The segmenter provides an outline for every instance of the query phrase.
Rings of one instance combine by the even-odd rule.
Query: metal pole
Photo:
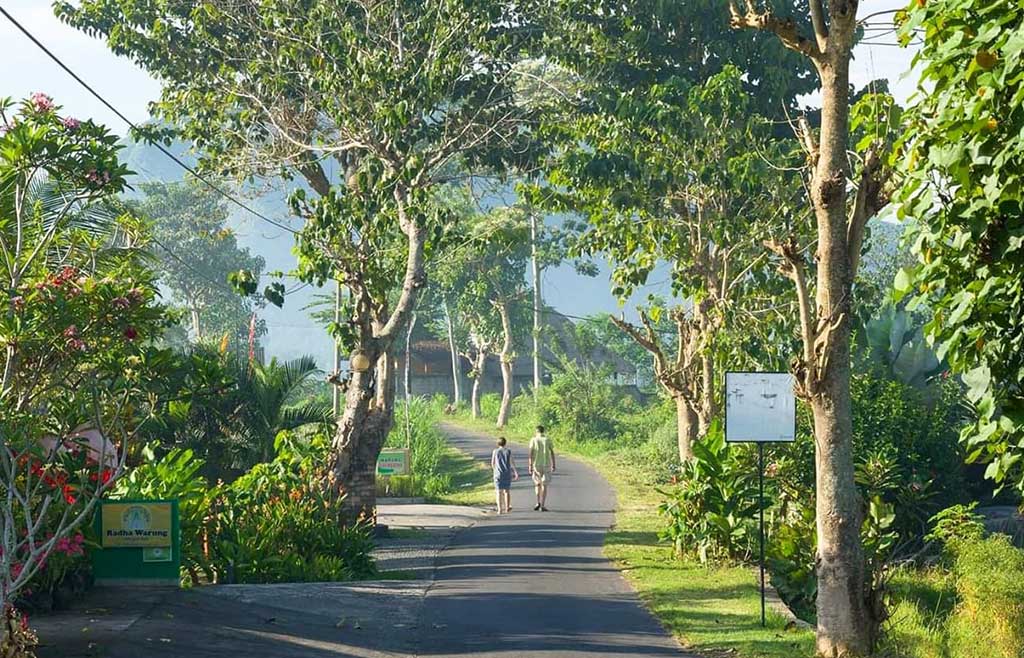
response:
[[[538,394],[542,384],[541,359],[540,353],[541,345],[542,320],[541,316],[542,312],[541,270],[538,249],[538,215],[531,209],[530,213],[531,235],[531,251],[533,286],[533,386],[535,399]]]
[[[760,576],[761,598],[761,623],[762,627],[766,627],[766,606],[765,559],[765,552],[764,499],[764,443],[758,442],[759,488],[759,514],[760,536]]]

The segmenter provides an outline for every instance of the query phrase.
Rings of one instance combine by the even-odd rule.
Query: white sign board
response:
[[[727,442],[791,442],[795,440],[796,417],[795,412],[794,378],[790,373],[767,373],[727,372],[725,377],[726,399],[725,429]]]

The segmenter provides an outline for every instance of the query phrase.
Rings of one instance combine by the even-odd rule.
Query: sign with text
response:
[[[168,502],[105,502],[102,506],[102,516],[101,533],[103,548],[166,548],[172,546],[172,505]]]
[[[789,373],[749,372],[727,372],[725,376],[725,391],[726,395],[725,424],[726,440],[730,442],[791,442],[795,440],[796,421],[794,383],[793,375]]]
[[[406,448],[385,448],[380,453],[377,464],[377,475],[406,475],[410,473],[410,451]]]

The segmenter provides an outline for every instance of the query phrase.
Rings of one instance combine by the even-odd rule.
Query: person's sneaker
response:
[[[542,509],[539,503],[533,508],[535,512],[536,511],[540,511]]]
[[[540,511],[545,512],[549,511],[548,510],[546,507],[542,507],[541,506]]]

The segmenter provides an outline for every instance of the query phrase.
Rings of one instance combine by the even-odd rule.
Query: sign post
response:
[[[180,529],[177,500],[105,500],[100,502],[95,525],[101,548],[92,553],[94,572],[98,583],[116,585],[180,585]]]
[[[377,463],[377,474],[389,476],[394,475],[408,475],[410,472],[410,448],[386,448],[381,450]]]
[[[759,518],[759,557],[761,600],[761,625],[766,626],[765,593],[766,589],[765,568],[764,489],[764,444],[771,442],[791,442],[795,440],[796,426],[794,379],[790,373],[727,372],[725,376],[725,397],[726,401],[725,432],[727,442],[755,442],[758,450]]]

